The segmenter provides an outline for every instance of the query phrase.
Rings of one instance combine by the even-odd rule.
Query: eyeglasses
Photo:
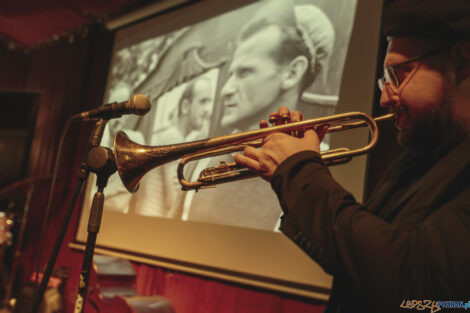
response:
[[[378,87],[382,92],[386,84],[390,84],[388,85],[392,88],[394,92],[397,92],[402,84],[407,78],[400,78],[396,70],[398,68],[411,63],[436,55],[452,47],[450,46],[445,46],[434,50],[432,50],[420,56],[406,61],[401,63],[390,66],[384,68],[384,73],[382,77],[378,79]]]

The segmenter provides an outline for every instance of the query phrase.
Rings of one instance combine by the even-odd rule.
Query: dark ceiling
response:
[[[13,1],[0,1],[0,38],[6,46],[11,49],[36,47],[46,43],[51,42],[63,37],[67,37],[71,38],[76,34],[83,34],[87,32],[88,27],[97,23],[101,23],[140,8],[152,2],[158,2],[158,0],[15,0]]]

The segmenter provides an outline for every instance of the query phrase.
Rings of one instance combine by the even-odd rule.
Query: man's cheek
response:
[[[254,83],[253,82],[253,86],[249,86],[245,85],[243,89],[242,95],[244,102],[243,100],[242,106],[245,106],[250,105],[255,101],[257,94],[256,90],[253,87],[257,85]],[[263,92],[261,88],[259,93],[261,93]]]

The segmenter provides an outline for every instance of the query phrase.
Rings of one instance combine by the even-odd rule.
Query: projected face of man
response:
[[[191,102],[188,107],[188,121],[191,130],[198,130],[202,129],[204,125],[208,122],[210,114],[212,107],[213,97],[213,93],[211,85],[209,79],[199,79],[194,85],[193,93],[193,97]]]
[[[275,60],[273,55],[278,48],[281,40],[281,33],[277,26],[271,25],[257,32],[240,43],[235,52],[229,71],[229,78],[221,91],[224,105],[224,115],[221,123],[223,127],[234,129],[244,129],[258,123],[260,119],[266,118],[276,105],[275,104],[281,92],[282,74],[281,66]]]

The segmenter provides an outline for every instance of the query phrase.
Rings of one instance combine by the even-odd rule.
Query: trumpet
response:
[[[321,157],[328,166],[347,163],[354,157],[368,153],[377,143],[379,135],[377,125],[379,121],[394,119],[396,114],[387,114],[374,119],[366,114],[359,112],[350,112],[269,127],[255,130],[172,145],[154,146],[141,145],[131,141],[125,133],[119,132],[115,135],[114,146],[114,153],[118,172],[124,185],[129,192],[134,193],[138,190],[141,179],[148,171],[172,161],[181,159],[177,171],[178,178],[183,190],[197,190],[203,188],[213,187],[218,184],[259,176],[249,169],[241,167],[234,162],[230,163],[221,162],[218,166],[204,169],[200,174],[197,181],[187,181],[183,175],[184,167],[188,162],[243,150],[248,145],[256,147],[261,146],[264,138],[270,134],[277,132],[294,133],[326,126],[328,133],[343,131],[355,128],[367,126],[370,132],[370,140],[365,146],[352,150],[348,148],[339,148],[322,152]]]

